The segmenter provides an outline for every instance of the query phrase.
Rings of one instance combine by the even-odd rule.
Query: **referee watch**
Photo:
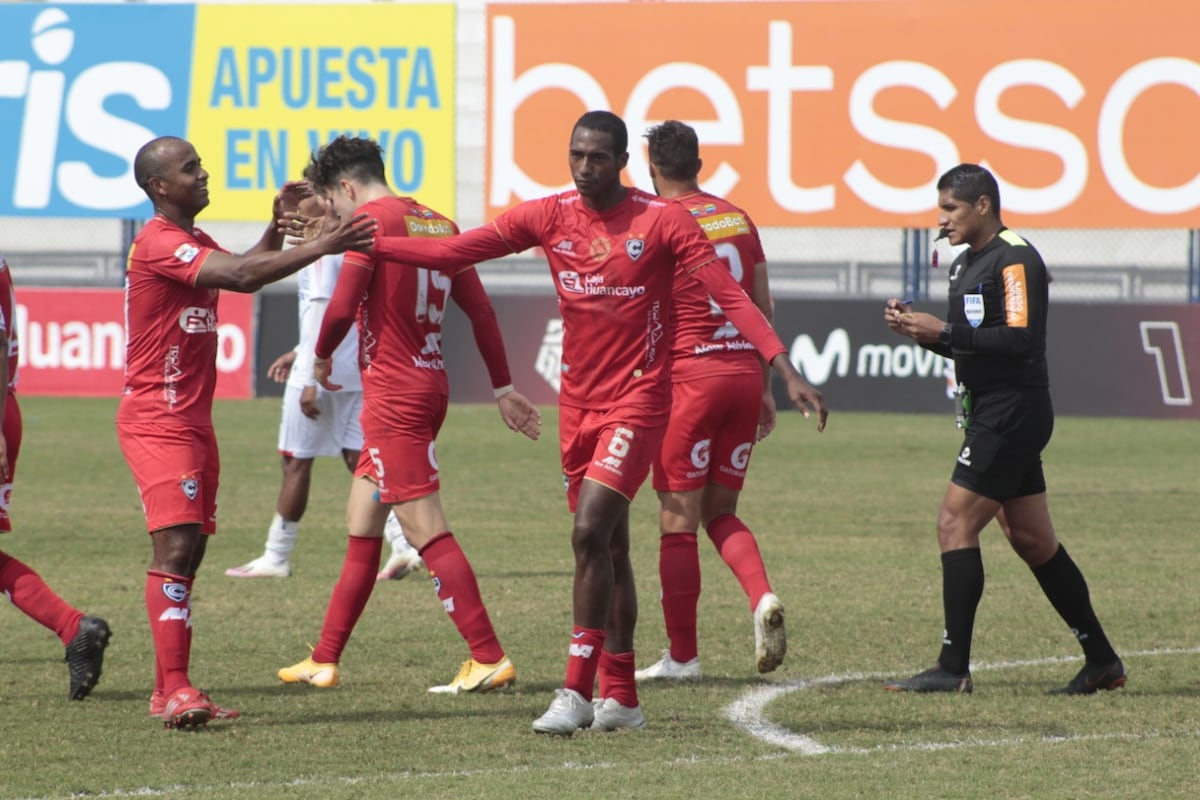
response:
[[[947,322],[943,327],[939,335],[938,340],[940,344],[947,347],[951,347],[952,323]]]

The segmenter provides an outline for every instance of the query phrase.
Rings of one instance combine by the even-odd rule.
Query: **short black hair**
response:
[[[991,199],[994,212],[999,218],[1001,209],[1001,201],[998,183],[992,173],[985,168],[976,164],[964,163],[951,168],[940,177],[936,187],[939,192],[949,189],[953,198],[973,204],[981,197],[986,195]]]
[[[304,176],[315,175],[311,180],[318,189],[325,190],[331,189],[344,177],[364,183],[387,183],[382,148],[374,139],[341,135],[323,146],[313,156]]]
[[[668,120],[660,124],[649,128],[644,135],[648,142],[649,161],[663,177],[672,180],[689,180],[697,178],[700,168],[698,135],[691,126],[676,120]]]
[[[134,161],[134,176],[136,184],[149,195],[149,180],[153,177],[161,175],[163,168],[163,155],[167,144],[177,142],[185,142],[180,137],[172,136],[160,136],[146,143],[137,151]]]
[[[612,137],[615,156],[620,156],[628,151],[628,132],[624,121],[617,115],[611,111],[595,110],[584,113],[577,121],[572,130],[573,137],[575,130],[582,128],[607,133]]]

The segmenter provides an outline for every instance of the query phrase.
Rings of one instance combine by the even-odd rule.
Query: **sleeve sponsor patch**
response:
[[[750,227],[744,215],[736,212],[727,212],[719,214],[698,218],[698,222],[710,240],[722,239],[750,233]]]
[[[1002,274],[1004,287],[1006,324],[1010,327],[1024,328],[1028,327],[1028,308],[1027,285],[1025,274],[1025,268],[1023,264],[1016,264],[1005,267]]]
[[[177,259],[185,263],[191,263],[197,257],[200,252],[200,248],[194,244],[188,243],[183,243],[175,250],[174,255]]]

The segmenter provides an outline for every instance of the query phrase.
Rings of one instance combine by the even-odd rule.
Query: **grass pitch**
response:
[[[336,459],[319,459],[290,579],[235,580],[221,572],[259,554],[278,488],[277,399],[218,403],[216,414],[223,464],[218,536],[212,541],[195,591],[192,678],[220,703],[242,709],[243,719],[193,734],[166,731],[146,714],[153,662],[142,594],[150,551],[133,485],[112,431],[115,401],[24,397],[25,433],[12,509],[17,533],[0,538],[0,547],[33,565],[67,601],[110,620],[114,631],[102,681],[87,701],[71,703],[59,641],[9,606],[0,607],[0,798],[125,797],[182,798],[531,798],[535,797],[708,798],[1193,798],[1200,745],[1200,553],[1196,543],[1200,429],[1194,422],[1062,418],[1046,456],[1051,508],[1061,537],[1089,579],[1095,605],[1131,676],[1127,689],[1085,698],[1046,697],[1043,690],[1066,682],[1081,665],[1074,641],[994,525],[985,535],[986,587],[974,647],[976,693],[971,696],[896,696],[880,690],[881,679],[927,667],[937,654],[941,622],[940,573],[933,521],[959,442],[950,417],[834,414],[822,436],[796,413],[782,414],[778,431],[756,449],[740,512],[758,535],[774,586],[788,609],[789,658],[777,673],[755,674],[749,604],[713,550],[702,542],[701,655],[705,678],[686,685],[645,685],[646,731],[545,738],[529,729],[561,682],[570,623],[571,550],[557,458],[556,416],[547,409],[543,441],[533,444],[505,430],[491,406],[453,406],[439,443],[444,502],[455,533],[475,567],[493,622],[520,675],[514,691],[484,696],[432,696],[424,689],[450,679],[467,653],[423,575],[379,586],[343,658],[343,686],[332,690],[280,685],[274,671],[303,657],[314,640],[344,552],[343,511],[348,477]],[[633,506],[635,562],[640,591],[639,665],[655,660],[666,641],[657,600],[657,526],[653,493],[645,489]]]

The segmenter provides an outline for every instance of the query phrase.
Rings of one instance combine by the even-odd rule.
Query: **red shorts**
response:
[[[0,484],[0,533],[12,531],[9,509],[17,459],[21,445],[22,433],[22,417],[15,394],[10,390],[7,394],[3,415],[2,429],[5,442],[8,478]]]
[[[582,479],[587,478],[610,488],[632,501],[646,478],[661,443],[669,412],[649,412],[642,408],[620,407],[603,411],[592,411],[562,405],[559,420],[561,459],[569,510],[575,513]]]
[[[117,431],[119,444],[136,483],[142,502],[149,532],[186,524],[199,524],[202,534],[216,533],[216,502],[219,480],[219,455],[215,432],[211,427],[168,426],[152,423],[117,423]]]
[[[369,477],[378,484],[381,503],[388,504],[410,501],[440,490],[439,471],[435,449],[435,441],[447,414],[448,396],[440,394],[424,395],[400,395],[386,401],[364,400],[361,420],[364,440],[362,453],[354,475],[358,477]]]
[[[673,383],[672,411],[660,452],[654,463],[653,486],[656,491],[684,492],[700,489],[710,482],[738,491],[742,490],[760,416],[763,388],[762,373],[722,374]]]

